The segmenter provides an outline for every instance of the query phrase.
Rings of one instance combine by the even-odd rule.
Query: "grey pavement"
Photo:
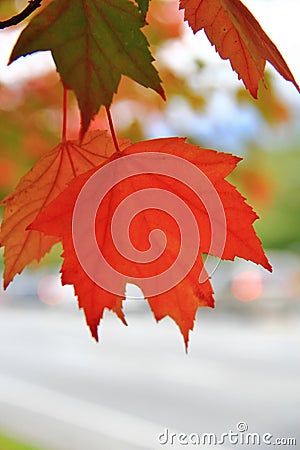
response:
[[[0,301],[0,430],[25,438],[50,450],[135,450],[173,448],[270,448],[270,445],[251,446],[233,445],[226,441],[223,445],[213,446],[179,445],[178,433],[191,434],[214,433],[219,437],[230,430],[237,432],[237,423],[246,423],[249,433],[270,433],[276,438],[296,438],[298,445],[283,448],[300,448],[300,314],[253,316],[249,318],[220,309],[199,311],[195,329],[191,334],[189,354],[185,354],[182,339],[176,326],[168,319],[157,325],[151,313],[145,307],[141,311],[128,308],[128,327],[123,326],[110,312],[106,314],[100,331],[101,339],[98,344],[93,341],[86,326],[82,312],[73,304],[51,306],[35,305],[25,298],[14,307]],[[170,440],[163,446],[157,436],[166,430],[177,433],[172,446]]]

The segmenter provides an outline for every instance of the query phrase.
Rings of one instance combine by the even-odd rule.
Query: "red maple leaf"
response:
[[[257,98],[258,83],[263,77],[266,61],[269,61],[285,79],[292,82],[298,90],[300,89],[282,56],[274,44],[263,30],[258,22],[244,4],[239,0],[180,0],[180,8],[185,10],[185,17],[194,32],[204,29],[205,32],[212,45],[214,45],[220,56],[224,59],[230,59],[232,68],[236,71],[253,97]]]
[[[168,138],[137,143],[126,148],[120,153],[116,153],[106,162],[73,180],[63,192],[41,212],[29,228],[61,238],[64,248],[62,272],[62,284],[73,284],[80,306],[84,310],[87,322],[94,337],[98,339],[97,328],[105,308],[112,310],[125,322],[122,307],[127,282],[135,283],[141,287],[157,320],[169,315],[179,326],[187,346],[189,332],[192,328],[198,306],[214,306],[213,291],[203,262],[202,253],[212,254],[224,259],[233,259],[237,256],[250,260],[271,270],[252,225],[258,217],[245,200],[225,178],[233,170],[240,159],[232,155],[195,147],[178,138]]]
[[[52,247],[59,240],[52,236],[45,236],[39,232],[26,230],[27,226],[32,222],[39,212],[59,194],[73,178],[100,164],[113,154],[114,148],[112,140],[106,131],[94,131],[87,134],[81,145],[76,141],[67,141],[61,143],[41,158],[31,170],[21,178],[15,190],[2,201],[1,205],[6,206],[0,233],[0,246],[5,246],[4,255],[5,264],[4,281],[4,288],[6,288],[17,273],[21,273],[25,266],[35,260],[39,261]],[[121,147],[129,145],[129,141],[121,141]]]

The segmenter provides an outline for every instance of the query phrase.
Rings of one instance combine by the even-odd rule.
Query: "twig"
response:
[[[42,0],[29,0],[28,5],[18,14],[14,16],[9,19],[2,21],[0,21],[0,29],[3,29],[8,27],[17,25],[25,19],[33,12],[38,8],[41,6]]]
[[[67,114],[68,110],[67,106],[68,94],[67,88],[63,87],[63,114],[62,133],[62,141],[64,142],[66,141],[67,123]]]
[[[109,107],[105,107],[107,116],[110,129],[111,133],[115,148],[117,153],[121,153],[115,131],[111,114]]]

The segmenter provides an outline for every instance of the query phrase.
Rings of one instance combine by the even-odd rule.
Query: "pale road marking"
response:
[[[110,438],[145,449],[163,449],[170,448],[175,449],[186,448],[186,445],[159,445],[157,437],[164,431],[166,427],[150,421],[119,411],[80,399],[75,398],[66,394],[0,373],[0,402],[25,410],[67,423],[74,426],[98,433]],[[212,446],[201,446],[202,449],[208,449],[213,450],[215,449],[230,450],[223,445],[218,447]],[[176,433],[177,435],[181,432],[168,427],[170,433]]]

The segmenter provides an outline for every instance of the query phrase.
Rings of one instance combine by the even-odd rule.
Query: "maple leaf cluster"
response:
[[[44,155],[20,181],[15,190],[2,201],[5,211],[0,234],[0,244],[5,248],[4,288],[32,261],[38,261],[60,240],[63,246],[62,284],[72,284],[93,336],[98,340],[98,326],[105,309],[113,311],[126,324],[122,308],[127,281],[141,286],[157,321],[169,315],[178,324],[186,344],[199,306],[214,306],[213,291],[202,257],[203,253],[232,261],[237,255],[272,270],[252,225],[258,217],[242,196],[226,179],[240,160],[235,156],[193,146],[180,138],[166,138],[132,144],[115,136],[109,109],[123,74],[166,99],[160,77],[154,65],[148,42],[142,30],[145,25],[149,1],[138,0],[136,4],[128,0],[53,0],[35,16],[21,34],[11,54],[10,63],[21,57],[39,51],[50,50],[63,84],[65,97],[68,89],[74,90],[81,115],[81,127],[78,141],[66,141],[66,104],[64,108],[63,141]],[[221,57],[227,59],[253,97],[257,97],[258,85],[263,78],[266,61],[270,62],[284,78],[299,88],[282,56],[247,8],[238,0],[181,0],[180,8],[194,33],[203,29]],[[101,106],[105,106],[112,136],[105,131],[88,132],[89,125]],[[98,197],[105,186],[105,193]]]
[[[40,260],[59,239],[64,247],[64,262],[62,268],[62,284],[73,284],[80,306],[84,309],[87,322],[94,337],[98,339],[97,328],[105,308],[113,311],[125,322],[122,310],[126,282],[136,281],[143,288],[145,278],[152,277],[152,282],[173,263],[179,253],[181,238],[175,211],[175,219],[166,214],[167,206],[163,211],[152,208],[145,211],[135,203],[134,208],[136,216],[132,222],[131,236],[134,246],[142,251],[149,245],[148,239],[151,231],[162,227],[167,237],[167,245],[163,255],[147,264],[127,259],[115,250],[111,227],[114,214],[121,203],[135,193],[148,188],[161,189],[160,196],[171,193],[187,205],[195,218],[201,236],[200,245],[192,265],[186,276],[173,286],[147,298],[157,321],[168,315],[177,322],[187,344],[189,331],[193,328],[194,317],[199,306],[214,306],[213,291],[208,277],[199,284],[199,276],[204,267],[201,253],[210,253],[221,258],[233,260],[237,255],[271,269],[252,226],[257,216],[234,187],[224,179],[235,167],[240,158],[193,146],[178,138],[168,138],[142,142],[130,145],[128,141],[119,141],[120,152],[116,152],[111,137],[105,132],[88,132],[82,143],[65,141],[43,157],[20,181],[15,191],[2,202],[6,207],[1,232],[1,244],[5,246],[5,263],[4,282],[5,288],[17,273],[33,260]],[[100,205],[95,222],[95,231],[98,245],[107,261],[118,271],[120,288],[117,294],[103,288],[84,267],[94,267],[101,272],[93,251],[89,251],[87,220],[86,215],[82,215],[83,228],[79,237],[86,252],[82,262],[75,247],[73,212],[81,192],[86,184],[99,170],[115,160],[125,160],[128,155],[146,155],[154,154],[161,170],[152,171],[151,161],[147,162],[147,170],[143,173],[139,165],[135,177],[128,176],[120,186],[108,179],[111,188]],[[211,218],[206,210],[207,206],[192,190],[191,179],[186,185],[170,177],[168,154],[187,161],[209,180],[218,198],[225,214],[226,230],[226,239],[223,246],[214,250],[211,246],[212,237]],[[122,222],[118,222],[118,234],[122,240],[127,232]],[[85,214],[91,214],[90,200],[84,200]],[[176,161],[179,171],[186,169],[181,161]],[[201,178],[197,185],[204,191],[205,185],[201,186]],[[192,252],[189,248],[187,256],[191,257]],[[217,228],[217,235],[223,232]],[[198,242],[191,241],[192,247]],[[98,183],[95,191],[99,191]],[[144,291],[147,297],[147,287]]]
[[[128,0],[54,0],[41,13],[35,16],[21,34],[11,54],[10,63],[23,56],[42,50],[50,50],[63,83],[65,87],[74,91],[78,100],[82,120],[81,137],[85,133],[92,119],[98,111],[101,105],[109,106],[117,89],[122,75],[127,76],[143,86],[152,89],[165,98],[159,75],[152,63],[154,59],[150,52],[148,42],[141,29],[146,25],[146,12],[149,5],[147,1],[139,1],[137,6]],[[260,26],[256,19],[240,0],[180,0],[180,9],[184,9],[184,16],[195,34],[202,29],[223,59],[229,59],[233,68],[253,96],[257,98],[258,84],[263,77],[266,61],[270,62],[285,79],[292,82],[299,91],[299,87],[279,51]]]

